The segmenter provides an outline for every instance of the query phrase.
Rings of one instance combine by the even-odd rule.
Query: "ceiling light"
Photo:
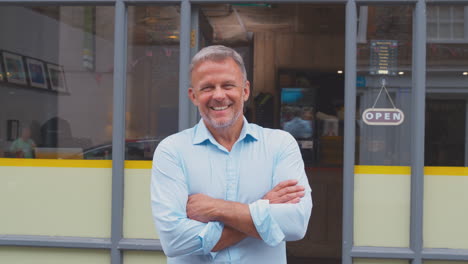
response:
[[[404,73],[405,72],[401,71],[397,73],[400,75],[404,75]]]
[[[343,74],[343,71],[342,70],[338,70],[337,73],[339,74]]]
[[[468,72],[463,72],[463,75],[466,76],[468,75]]]

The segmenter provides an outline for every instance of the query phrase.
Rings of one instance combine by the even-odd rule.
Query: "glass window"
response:
[[[447,43],[454,42],[468,42],[468,8],[464,7],[446,5],[440,6],[431,5],[427,7],[427,38],[429,42],[443,42]]]
[[[426,103],[425,161],[425,166],[467,166],[468,162],[467,120],[468,102],[468,43],[464,44],[460,43],[428,43],[427,48],[427,76],[426,85],[427,86]],[[444,13],[453,14],[457,10],[467,10],[468,6],[447,6],[429,6],[427,10],[449,10]],[[430,22],[428,12],[428,42],[431,40],[429,32],[431,30],[429,26]]]
[[[356,165],[409,165],[410,160],[411,88],[412,42],[412,6],[364,6],[359,8],[359,36],[357,50],[357,84]]]
[[[151,160],[156,147],[162,139],[178,131],[179,70],[179,55],[180,7],[175,5],[159,6],[128,6],[128,35],[127,42],[128,46],[126,119],[126,152],[125,159],[130,160]]]
[[[356,165],[375,165],[373,166],[356,166],[355,171],[354,196],[354,244],[360,246],[409,247],[410,211],[410,168],[405,166],[410,165],[411,106],[412,28],[413,6],[403,5],[385,5],[381,6],[358,6],[357,70],[356,133]],[[380,261],[373,261],[356,263],[380,263]]]
[[[114,7],[80,6],[49,6],[33,7],[3,6],[0,10],[0,31],[3,36],[0,41],[0,157],[15,158],[71,158],[75,159],[88,158],[88,151],[111,140],[112,124],[113,54]]]
[[[432,43],[428,33],[427,56],[426,91],[425,133],[425,164],[424,193],[424,247],[433,248],[445,248],[468,249],[468,229],[466,225],[468,214],[467,202],[468,175],[465,170],[468,165],[468,134],[467,129],[468,121],[468,43]],[[435,10],[446,10],[444,16],[453,15],[454,10],[466,10],[468,6],[460,6],[434,5],[429,8]]]

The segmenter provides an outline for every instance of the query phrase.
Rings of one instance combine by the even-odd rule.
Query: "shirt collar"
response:
[[[195,128],[194,135],[192,143],[195,144],[199,144],[204,142],[208,140],[213,144],[218,145],[217,141],[214,138],[211,133],[206,126],[202,118],[201,118],[199,122],[196,126]],[[258,133],[257,129],[250,124],[248,122],[244,116],[243,117],[243,125],[238,141],[251,138],[253,140],[258,140]]]

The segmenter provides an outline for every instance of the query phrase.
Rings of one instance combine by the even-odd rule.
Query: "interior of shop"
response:
[[[218,44],[234,47],[244,57],[253,95],[247,108],[246,115],[249,120],[263,126],[283,129],[289,131],[298,141],[306,165],[306,169],[313,192],[314,207],[307,234],[303,240],[287,243],[288,263],[341,263],[342,181],[344,86],[343,70],[344,66],[344,5],[281,4],[218,4],[200,6],[200,29],[203,37],[199,46]]]

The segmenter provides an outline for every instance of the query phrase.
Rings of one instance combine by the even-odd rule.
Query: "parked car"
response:
[[[137,139],[133,140],[129,139],[125,141],[125,160],[152,160],[153,155],[154,151],[159,143],[163,139],[159,138],[154,139]],[[102,159],[107,160],[112,159],[112,144],[108,143],[92,147],[83,151],[83,159],[90,159],[97,160]]]

